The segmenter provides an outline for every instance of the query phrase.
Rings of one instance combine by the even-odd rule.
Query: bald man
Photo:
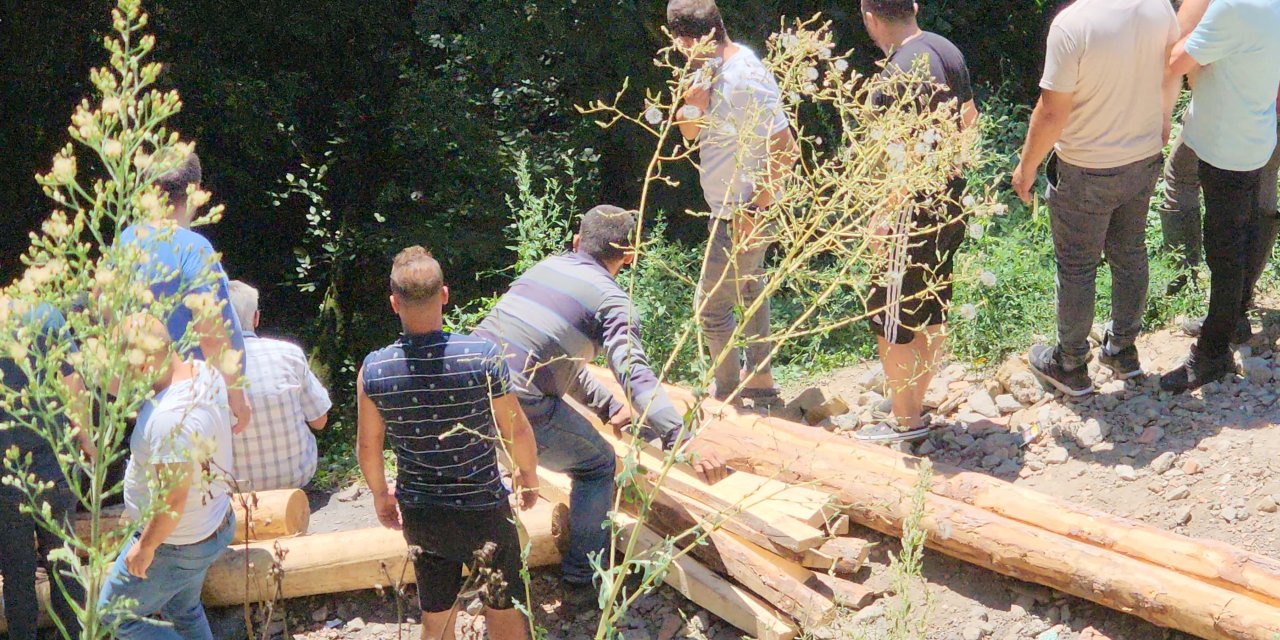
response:
[[[102,607],[119,600],[131,601],[130,616],[122,616],[114,637],[125,639],[209,640],[213,638],[199,595],[209,566],[223,553],[233,537],[235,519],[231,509],[228,485],[222,476],[232,465],[232,422],[223,375],[203,360],[184,359],[174,352],[168,329],[159,319],[139,313],[124,320],[121,327],[127,352],[138,352],[132,374],[153,380],[154,397],[142,406],[130,442],[131,453],[124,484],[125,512],[130,519],[147,518],[141,532],[133,537],[110,570],[99,600]],[[148,617],[160,614],[169,625],[162,625]]]

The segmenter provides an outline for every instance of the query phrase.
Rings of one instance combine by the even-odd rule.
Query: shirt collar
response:
[[[425,333],[417,333],[413,334],[401,332],[400,342],[407,344],[416,345],[433,344],[442,341],[445,335],[444,330],[438,330]]]
[[[613,280],[616,280],[615,276],[598,261],[590,255],[580,251],[571,251],[566,255],[572,262],[595,269],[605,274]]]

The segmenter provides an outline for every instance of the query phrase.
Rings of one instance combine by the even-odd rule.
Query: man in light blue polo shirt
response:
[[[1280,82],[1280,0],[1214,0],[1196,28],[1173,51],[1168,72],[1175,77],[1193,73],[1192,97],[1183,131],[1183,142],[1199,156],[1199,174],[1205,201],[1204,238],[1206,261],[1212,274],[1209,310],[1198,340],[1184,365],[1161,377],[1161,387],[1176,394],[1222,378],[1235,372],[1229,343],[1247,295],[1246,260],[1255,242],[1263,241],[1257,229],[1264,213],[1259,205],[1262,171],[1276,147],[1276,92]]]

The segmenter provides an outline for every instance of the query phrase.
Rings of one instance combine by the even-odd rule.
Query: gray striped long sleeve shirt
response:
[[[684,423],[660,384],[641,345],[638,319],[629,296],[603,266],[587,254],[575,252],[545,259],[520,276],[477,328],[475,333],[503,347],[517,395],[533,398],[542,396],[571,397],[583,403],[606,422],[621,406],[616,399],[593,378],[585,366],[603,351],[610,369],[624,389],[638,416],[647,410],[645,423],[662,439],[665,446],[672,446]]]

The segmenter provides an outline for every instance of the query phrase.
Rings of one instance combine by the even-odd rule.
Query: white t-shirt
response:
[[[1040,88],[1072,94],[1072,111],[1055,149],[1061,158],[1074,166],[1096,169],[1118,167],[1151,157],[1161,152],[1163,123],[1162,87],[1169,49],[1178,39],[1181,31],[1169,0],[1078,0],[1055,16],[1049,34],[1045,67]]]
[[[192,469],[192,484],[186,504],[176,529],[164,542],[173,545],[191,544],[204,540],[221,526],[230,506],[228,485],[222,480],[204,481],[207,476],[223,476],[232,469],[233,453],[230,411],[226,384],[218,372],[203,361],[192,360],[196,373],[191,379],[179,381],[159,393],[141,409],[130,443],[131,457],[128,463],[124,484],[126,515],[135,518],[151,500],[151,488],[148,482],[153,476],[154,465],[186,463],[203,456],[209,458],[202,468]]]
[[[756,183],[767,169],[768,138],[789,126],[775,78],[754,53],[745,46],[737,45],[738,51],[722,63],[712,83],[709,107],[703,128],[699,135],[700,179],[706,201],[713,216],[727,219],[732,217],[736,208],[750,201],[754,195]],[[738,131],[751,130],[755,133],[743,140]]]

